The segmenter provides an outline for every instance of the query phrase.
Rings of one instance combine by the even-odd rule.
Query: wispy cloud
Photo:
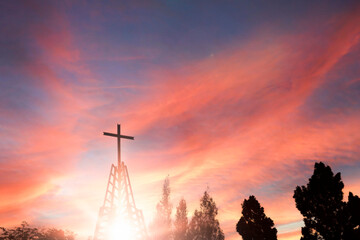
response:
[[[114,45],[114,54],[99,54],[98,48],[111,49],[107,42],[101,47],[90,39],[85,42],[63,6],[41,5],[28,3],[30,11],[25,11],[28,15],[15,17],[19,19],[34,19],[22,25],[10,22],[10,26],[1,30],[13,42],[0,69],[5,77],[1,89],[0,132],[3,137],[1,141],[0,194],[7,197],[0,200],[0,221],[10,225],[28,219],[38,224],[50,223],[79,232],[83,236],[92,234],[98,208],[102,201],[108,167],[114,154],[111,141],[101,139],[101,131],[110,131],[116,122],[121,122],[128,133],[135,136],[135,143],[124,143],[124,158],[129,166],[137,205],[145,211],[146,221],[150,221],[160,193],[160,186],[165,176],[170,174],[174,204],[181,196],[186,198],[191,211],[197,207],[200,196],[208,186],[220,209],[221,226],[225,229],[227,239],[238,239],[234,227],[241,214],[241,202],[251,194],[255,194],[280,230],[279,239],[298,239],[301,217],[292,200],[292,192],[297,185],[305,184],[312,171],[313,162],[322,160],[335,167],[344,165],[357,166],[360,142],[359,109],[355,100],[343,102],[341,110],[331,107],[331,103],[342,99],[321,98],[320,90],[323,95],[334,92],[346,93],[348,89],[357,87],[358,79],[346,74],[358,58],[347,56],[359,52],[359,8],[333,15],[302,32],[288,34],[287,30],[272,32],[268,25],[260,27],[247,39],[202,57],[189,60],[180,59],[176,65],[157,64],[158,48],[141,55],[131,42],[125,46]],[[343,177],[349,180],[349,189],[357,193],[358,177],[349,178],[345,171]],[[135,73],[131,77],[125,68],[130,66]],[[126,19],[134,24],[142,19]],[[311,25],[306,18],[300,24]],[[333,88],[334,81],[342,88]],[[100,21],[106,21],[106,16],[102,15]],[[119,54],[118,50],[131,49]],[[94,11],[92,17],[100,15]]]

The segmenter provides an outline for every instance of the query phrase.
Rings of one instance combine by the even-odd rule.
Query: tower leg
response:
[[[122,162],[119,167],[112,165],[111,168],[107,185],[103,206],[100,208],[94,236],[94,240],[108,240],[109,230],[115,224],[122,224],[115,221],[115,219],[125,219],[128,226],[131,226],[133,232],[136,240],[147,240],[148,238],[144,218],[141,210],[137,210],[135,203],[128,172],[126,165]],[[120,235],[118,239],[123,239]],[[121,229],[122,225],[117,227]]]

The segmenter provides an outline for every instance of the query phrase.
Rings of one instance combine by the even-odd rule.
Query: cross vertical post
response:
[[[122,165],[121,164],[121,153],[120,155],[121,149],[121,139],[119,136],[117,139],[117,146],[118,144],[117,148],[118,152],[117,151],[118,157],[118,166]],[[117,135],[120,136],[121,134],[121,128],[120,124],[117,124]]]

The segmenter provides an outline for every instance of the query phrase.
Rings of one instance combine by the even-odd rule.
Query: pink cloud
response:
[[[151,169],[156,172],[158,182],[169,173],[173,176],[175,189],[184,189],[192,202],[194,200],[192,194],[210,184],[214,195],[223,211],[231,213],[236,211],[235,206],[239,208],[241,200],[231,204],[233,198],[241,192],[251,194],[251,190],[275,181],[293,181],[299,179],[307,180],[308,174],[312,172],[313,160],[326,161],[330,164],[339,164],[337,156],[345,158],[341,164],[354,164],[358,162],[354,154],[358,154],[360,134],[358,125],[359,113],[355,112],[347,116],[341,116],[341,122],[334,118],[313,120],[302,116],[301,108],[310,96],[327,81],[326,76],[342,58],[358,43],[360,30],[358,24],[359,16],[356,10],[350,14],[338,17],[331,23],[334,29],[319,39],[310,38],[311,32],[298,36],[279,36],[269,44],[263,40],[255,40],[247,46],[228,52],[216,54],[214,59],[207,59],[199,63],[192,63],[180,70],[154,73],[155,85],[160,87],[146,100],[133,104],[132,111],[122,115],[130,129],[140,134],[154,128],[171,129],[176,125],[181,129],[175,133],[173,145],[161,152],[142,152],[141,157],[149,156],[153,159],[159,158],[155,165],[151,160]],[[282,213],[283,204],[269,205],[269,212],[275,215],[273,219],[281,224],[291,221],[301,221],[300,216],[295,208],[290,195],[286,195],[286,205],[291,206]],[[173,161],[165,157],[182,151],[188,154]],[[281,239],[291,239],[289,235],[299,236],[299,231],[290,234],[280,233]],[[297,165],[306,165],[306,173],[292,168]],[[313,49],[314,42],[323,41],[323,46],[319,49]],[[271,200],[280,204],[280,199],[276,198]],[[225,229],[233,229],[228,225],[224,225]],[[144,173],[140,172],[134,177],[139,177]]]
[[[147,134],[161,130],[156,137],[160,147],[155,150],[140,147],[135,143],[125,157],[138,164],[129,163],[135,196],[139,207],[145,209],[146,221],[150,221],[158,197],[152,189],[159,189],[164,177],[170,173],[174,203],[182,196],[188,201],[191,212],[196,208],[202,192],[209,186],[220,209],[221,225],[230,239],[238,239],[233,229],[241,214],[241,201],[255,191],[260,194],[259,199],[269,215],[279,226],[302,220],[291,197],[291,192],[296,186],[304,183],[311,173],[313,161],[326,159],[329,164],[335,164],[339,161],[330,159],[335,156],[348,157],[340,163],[356,164],[360,141],[359,112],[353,112],[336,121],[332,118],[314,120],[303,116],[301,110],[310,96],[327,81],[326,76],[334,67],[354,46],[358,46],[360,16],[355,12],[334,18],[329,24],[335,27],[324,35],[312,37],[315,32],[301,33],[296,36],[257,34],[246,45],[234,46],[207,59],[197,62],[184,63],[181,69],[152,71],[148,73],[152,81],[149,88],[135,85],[124,85],[135,89],[144,94],[125,103],[113,103],[117,93],[107,93],[100,82],[88,67],[79,62],[84,55],[78,49],[68,24],[61,15],[55,14],[53,19],[59,31],[40,27],[33,32],[37,43],[45,53],[42,57],[24,67],[29,77],[36,80],[33,85],[48,95],[48,101],[35,100],[36,106],[45,110],[45,117],[40,114],[28,126],[18,117],[9,128],[16,143],[8,152],[9,159],[4,167],[8,174],[1,179],[0,193],[9,197],[0,202],[0,221],[6,220],[10,226],[25,216],[40,224],[42,214],[51,213],[61,204],[58,214],[67,209],[80,214],[61,217],[53,222],[85,234],[92,234],[98,208],[103,196],[107,172],[99,173],[97,168],[90,173],[85,169],[76,169],[81,160],[80,155],[90,150],[89,145],[96,147],[102,132],[120,120],[126,127],[126,131],[135,135],[139,144],[150,138]],[[54,67],[76,74],[80,81],[75,83],[59,77]],[[294,239],[299,237],[299,230],[279,233],[279,239]],[[279,192],[273,193],[268,185],[274,182],[281,182]],[[290,187],[284,183],[300,180],[304,180]],[[111,60],[133,60],[132,57],[118,57]],[[319,41],[324,43],[320,49],[313,46]],[[162,135],[171,131],[171,140]],[[355,190],[359,180],[355,179],[352,184]],[[102,142],[107,148],[111,143]],[[102,154],[111,156],[102,149]],[[94,114],[95,109],[102,114]],[[114,88],[122,88],[120,84]]]

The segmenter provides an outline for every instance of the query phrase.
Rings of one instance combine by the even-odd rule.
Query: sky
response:
[[[122,140],[122,157],[128,167],[137,207],[143,210],[147,225],[153,219],[156,203],[160,200],[163,181],[169,175],[174,210],[182,196],[188,202],[189,217],[199,205],[199,199],[207,188],[219,208],[220,224],[228,240],[242,239],[234,229],[241,215],[241,202],[254,194],[278,228],[278,240],[299,240],[302,218],[292,197],[296,186],[306,184],[313,171],[314,163],[320,161],[330,165],[335,173],[340,172],[345,185],[344,193],[360,194],[360,7],[359,1],[187,1],[173,0],[151,1],[66,1],[0,1],[0,226],[18,226],[24,219],[35,226],[50,226],[73,230],[81,240],[93,235],[99,208],[103,202],[107,180],[111,164],[116,162],[116,140],[102,135],[102,131],[115,132],[117,123],[121,123],[122,133],[136,137],[134,141]]]

